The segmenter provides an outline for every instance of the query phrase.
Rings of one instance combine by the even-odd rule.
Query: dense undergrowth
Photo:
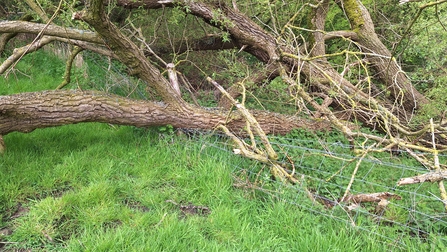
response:
[[[9,250],[30,249],[34,251],[270,251],[374,251],[398,250],[414,251],[443,249],[444,244],[435,237],[421,237],[404,232],[392,226],[380,225],[367,218],[358,218],[356,225],[341,220],[338,216],[347,216],[343,209],[329,210],[310,200],[300,187],[313,188],[339,195],[343,191],[339,188],[325,188],[310,179],[305,182],[309,184],[284,187],[264,175],[262,188],[237,185],[240,178],[259,180],[259,165],[215,146],[228,140],[210,135],[178,135],[170,128],[141,129],[130,127],[91,123],[36,130],[28,134],[12,133],[4,137],[7,148],[5,155],[0,158],[0,249]],[[35,56],[29,55],[9,78],[0,80],[0,93],[5,94],[55,88],[59,83],[61,71],[51,70]],[[287,150],[288,156],[303,158],[305,163],[297,163],[297,168],[323,166],[316,156]],[[285,146],[290,139],[306,139],[315,145],[322,136],[297,131],[286,137],[274,139]],[[331,168],[322,177],[326,177],[340,169],[340,164],[335,161],[323,165]],[[325,141],[345,142],[340,135],[324,135]],[[318,177],[318,170],[299,170],[304,175]],[[97,84],[81,78],[83,86]],[[354,190],[365,191],[361,184]],[[390,172],[385,167],[380,168],[382,173]],[[29,63],[37,71],[30,72]],[[74,73],[82,77],[83,70]]]

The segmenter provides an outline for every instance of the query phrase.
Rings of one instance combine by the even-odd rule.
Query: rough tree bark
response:
[[[404,111],[411,113],[421,105],[429,101],[413,87],[410,81],[391,54],[390,52],[377,36],[373,22],[366,7],[358,0],[345,0],[343,1],[337,1],[338,5],[344,10],[350,22],[352,31],[353,31],[357,34],[356,38],[361,47],[360,49],[371,54],[366,54],[366,56],[376,70],[379,78],[384,81],[393,99],[398,102],[397,106],[402,105],[405,109]]]
[[[277,74],[286,71],[291,88],[299,89],[303,97],[301,83],[295,81],[298,75],[302,75],[307,82],[321,91],[331,101],[353,114],[354,118],[368,124],[378,123],[385,130],[399,131],[402,127],[396,115],[411,114],[419,102],[423,103],[427,100],[414,89],[395,61],[389,59],[391,55],[375,34],[373,24],[365,7],[357,0],[335,1],[346,14],[351,24],[352,31],[335,31],[324,34],[324,23],[329,4],[329,0],[317,1],[313,4],[309,4],[313,17],[310,21],[313,35],[310,41],[299,45],[291,45],[284,41],[279,34],[274,35],[268,32],[236,8],[228,6],[222,1],[191,1],[187,0],[173,1],[144,0],[136,1],[118,0],[116,5],[128,8],[146,8],[151,9],[181,6],[188,15],[194,15],[202,19],[207,23],[228,32],[232,42],[221,46],[230,47],[236,46],[253,55],[266,64],[268,72]],[[127,36],[109,20],[104,10],[105,0],[90,0],[83,11],[74,13],[73,17],[90,25],[95,32],[68,29],[54,25],[41,25],[28,22],[12,21],[0,22],[0,32],[9,33],[25,32],[43,35],[50,35],[69,40],[79,40],[102,46],[100,50],[109,50],[113,56],[127,66],[130,74],[138,77],[157,93],[169,108],[163,112],[170,114],[175,112],[182,123],[175,123],[173,118],[169,123],[181,127],[215,127],[214,122],[224,122],[230,125],[240,118],[231,118],[225,121],[222,112],[213,112],[187,103],[173,88],[157,67],[147,60],[145,53]],[[374,66],[379,77],[387,86],[391,93],[388,102],[382,103],[372,97],[369,92],[358,88],[335,69],[326,58],[324,47],[325,39],[333,38],[347,36],[357,42],[359,48]],[[0,118],[2,122],[0,134],[13,131],[13,124],[8,124],[7,120],[26,121],[26,117],[33,118],[32,122],[37,123],[36,118],[30,111],[36,111],[30,106],[21,108],[20,113],[12,113],[12,108],[6,106],[11,99],[19,99],[24,103],[32,104],[32,99],[36,99],[43,94],[28,95],[0,97]],[[267,132],[285,132],[302,123],[283,124],[285,130],[278,130],[276,126],[269,130],[268,121],[259,117],[260,123],[264,123]],[[123,123],[119,118],[105,117],[104,121],[125,124],[141,125],[129,118]],[[322,108],[320,115],[334,122],[337,118],[326,108]],[[142,125],[153,125],[163,121],[149,116],[144,119]],[[57,113],[61,118],[52,117],[55,122],[44,125],[54,126],[66,121],[62,113]],[[110,115],[120,116],[120,108],[111,106]],[[85,118],[76,122],[99,120],[104,117],[96,118],[86,114]],[[285,117],[273,115],[275,119],[270,118],[273,124]],[[309,95],[305,95],[307,102],[318,107]],[[78,106],[94,109],[82,103],[72,103]],[[157,108],[154,103],[148,103],[144,106]],[[59,107],[57,99],[51,98],[55,103],[55,107]],[[388,110],[397,101],[398,107]],[[286,28],[295,29],[290,23]],[[197,115],[203,116],[201,120],[197,120]],[[60,102],[65,99],[71,97],[61,97]],[[73,108],[67,112],[74,111],[78,108]],[[55,93],[63,96],[67,93]],[[105,107],[109,101],[104,100]],[[125,100],[131,104],[134,101]],[[202,45],[197,41],[196,46]],[[115,114],[112,108],[117,109]]]
[[[371,118],[375,118],[376,111],[385,109],[381,107],[390,107],[395,103],[394,96],[382,105],[371,97],[368,92],[360,90],[338,73],[320,53],[325,52],[317,48],[309,55],[300,55],[292,54],[293,48],[272,36],[249,18],[221,2],[204,3],[200,2],[178,1],[181,5],[187,7],[189,13],[199,16],[209,23],[218,26],[223,26],[231,35],[237,45],[243,45],[245,50],[267,64],[278,62],[291,69],[298,66],[301,73],[311,84],[322,89],[325,93],[338,92],[346,93],[336,98],[337,102],[346,110],[352,112],[354,118],[368,124],[376,124],[371,122]],[[355,26],[352,32],[359,36],[370,37],[374,35],[375,39],[365,40],[367,52],[378,56],[372,58],[376,63],[380,78],[392,88],[396,99],[403,100],[402,107],[394,107],[393,112],[402,119],[401,115],[412,114],[416,106],[416,100],[423,104],[427,101],[421,94],[412,87],[405,75],[400,74],[400,69],[396,62],[383,61],[382,57],[387,57],[391,54],[380,41],[374,32],[374,27],[366,10],[361,14],[365,15],[363,23]],[[327,2],[323,1],[317,5],[315,21],[316,28],[320,27],[325,17]],[[360,7],[364,8],[358,0],[354,5],[351,1],[348,12],[358,13]],[[321,48],[324,42],[319,40],[325,36],[317,35],[322,31],[316,31],[315,43]],[[216,17],[213,13],[216,8],[220,10],[220,16]],[[354,101],[345,99],[347,97],[355,97]],[[365,30],[358,31],[358,27],[366,27]],[[394,66],[393,70],[388,70],[388,65]],[[362,46],[363,40],[359,39],[358,43]],[[376,42],[380,42],[379,46],[372,46]],[[360,104],[363,109],[357,109]],[[379,118],[378,123],[383,124]],[[397,85],[397,81],[402,82]],[[344,9],[348,8],[344,5]]]
[[[179,128],[185,128],[211,130],[219,125],[223,125],[235,132],[240,132],[246,125],[245,120],[238,111],[229,112],[224,110],[213,109],[209,111],[198,107],[190,113],[180,113],[176,107],[166,103],[127,99],[123,97],[95,91],[63,90],[25,93],[6,96],[0,96],[0,135],[4,135],[14,131],[23,132],[30,132],[34,129],[86,122],[99,122],[123,125],[131,125],[139,127],[158,126],[169,124]],[[304,128],[317,131],[330,127],[327,122],[310,120],[260,111],[251,111],[267,134],[283,134],[295,128]]]
[[[218,124],[222,124],[235,131],[243,128],[245,124],[237,112],[224,112],[217,110],[211,111],[188,104],[172,89],[169,83],[154,66],[149,63],[138,47],[118,30],[107,18],[103,10],[103,1],[91,1],[89,10],[74,15],[75,18],[84,20],[94,27],[97,33],[68,29],[63,29],[54,25],[41,25],[32,23],[12,21],[2,23],[0,31],[8,33],[13,31],[39,34],[58,35],[64,38],[71,38],[100,44],[105,41],[106,47],[112,49],[114,56],[130,68],[130,73],[141,78],[162,97],[164,104],[142,101],[134,101],[118,97],[97,93],[88,94],[83,92],[69,91],[50,91],[42,93],[25,93],[17,95],[0,97],[0,134],[6,134],[13,131],[29,132],[37,128],[56,126],[73,123],[96,121],[128,125],[147,126],[171,124],[176,127],[204,129],[214,129]],[[303,127],[318,130],[329,125],[322,122],[313,122],[271,113],[254,112],[263,128],[268,133],[285,133],[294,128]]]

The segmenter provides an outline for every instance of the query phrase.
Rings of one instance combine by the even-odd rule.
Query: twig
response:
[[[442,170],[438,171],[435,171],[428,173],[411,177],[403,178],[399,180],[397,184],[398,186],[414,184],[428,182],[438,182],[447,179],[447,171],[443,171]]]
[[[276,160],[278,157],[276,153],[273,149],[266,136],[259,124],[250,112],[240,103],[228,94],[224,88],[212,79],[209,77],[207,77],[207,81],[211,83],[224,95],[231,101],[242,114],[254,129],[261,139],[262,143],[263,143],[269,158]]]
[[[73,62],[75,58],[78,54],[84,50],[83,48],[76,46],[75,45],[70,55],[67,60],[66,65],[66,67],[63,79],[64,79],[62,82],[56,89],[61,89],[71,82],[71,71]]]
[[[167,212],[165,213],[164,214],[158,223],[154,226],[155,228],[161,225],[161,224],[164,220],[167,215]]]
[[[245,142],[241,140],[228,130],[224,125],[220,125],[215,128],[220,129],[226,134],[231,137],[239,148],[233,150],[235,154],[241,154],[246,157],[257,160],[270,165],[270,171],[273,176],[284,182],[288,181],[294,184],[299,181],[293,175],[288,173],[277,161],[278,157],[277,153],[273,149],[266,135],[255,118],[245,107],[243,103],[242,104],[237,101],[220,85],[208,76],[207,81],[211,83],[224,95],[228,98],[231,102],[241,113],[246,120],[246,130],[250,137],[252,143],[249,145]],[[251,128],[253,127],[255,133],[261,138],[265,151],[256,147],[256,142]],[[243,102],[245,99],[245,90],[243,93]]]
[[[7,77],[9,74],[12,68],[14,68],[21,59],[22,57],[28,53],[28,51],[37,40],[39,40],[46,29],[56,17],[59,13],[61,9],[63,1],[61,0],[56,10],[52,16],[48,21],[45,26],[39,33],[36,37],[32,42],[28,48],[20,56],[12,65],[12,67],[6,72],[5,76]]]
[[[398,195],[393,193],[387,192],[381,192],[377,193],[361,194],[352,195],[348,195],[343,199],[339,201],[342,202],[351,202],[355,203],[372,202],[379,202],[383,200],[395,199],[399,200],[403,199]]]
[[[439,160],[438,153],[436,146],[435,139],[435,135],[433,119],[432,117],[430,120],[430,123],[432,135],[433,152],[434,158],[434,165],[437,172],[441,172]],[[447,213],[447,193],[442,179],[438,183],[438,188],[439,186],[440,193],[444,207]]]
[[[363,151],[363,153],[357,162],[356,166],[353,172],[349,183],[341,200],[342,201],[346,200],[345,199],[348,195],[351,187],[355,179],[355,176],[358,170],[363,159],[368,153],[368,151],[370,148],[374,146],[374,144],[367,149],[367,150]]]

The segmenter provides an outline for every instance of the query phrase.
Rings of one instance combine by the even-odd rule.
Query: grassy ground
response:
[[[5,248],[81,251],[148,251],[197,251],[269,251],[273,248],[278,251],[355,251],[361,249],[382,251],[388,248],[386,243],[376,241],[363,232],[358,231],[329,218],[312,214],[298,207],[265,195],[257,195],[250,191],[234,188],[232,179],[233,165],[245,162],[227,152],[221,152],[207,145],[207,141],[192,141],[184,137],[159,135],[155,130],[147,131],[126,127],[113,127],[103,124],[83,124],[40,130],[27,134],[10,134],[4,137],[9,150],[0,160],[2,178],[0,186],[0,208],[2,216],[2,226],[13,234],[2,237],[2,241],[10,242]]]
[[[220,140],[207,136],[190,139],[186,136],[166,133],[160,134],[159,129],[140,129],[91,123],[36,130],[29,134],[13,133],[4,136],[8,151],[0,159],[0,250],[87,251],[381,251],[402,249],[406,251],[430,250],[431,244],[403,235],[399,235],[392,229],[377,230],[377,226],[371,225],[371,229],[392,239],[387,239],[348,225],[318,211],[311,211],[299,205],[309,201],[304,195],[293,196],[297,204],[292,204],[272,195],[251,189],[235,188],[235,166],[251,168],[251,162],[210,146]],[[19,72],[12,78],[0,81],[1,94],[55,88],[60,80],[59,71],[46,72],[45,62],[37,62],[39,56],[23,61],[21,71],[32,77],[27,77]],[[33,72],[26,72],[31,66],[40,68]],[[393,237],[399,237],[399,244],[393,243]]]

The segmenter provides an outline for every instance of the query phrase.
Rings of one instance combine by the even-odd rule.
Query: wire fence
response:
[[[241,158],[239,163],[235,163],[233,168],[234,186],[242,189],[255,191],[266,194],[313,214],[326,217],[341,222],[354,229],[365,232],[378,237],[389,245],[401,248],[406,248],[405,241],[409,239],[417,239],[421,242],[429,242],[440,247],[445,247],[447,243],[447,215],[442,201],[439,197],[439,190],[436,183],[422,183],[404,186],[396,186],[399,179],[429,172],[423,166],[415,163],[409,155],[402,151],[391,153],[373,153],[362,159],[357,173],[353,175],[359,157],[354,155],[349,144],[338,142],[327,142],[315,140],[304,140],[282,137],[270,137],[271,144],[279,151],[283,153],[282,161],[289,166],[293,163],[296,175],[299,179],[299,183],[294,185],[277,181],[272,178],[266,165],[256,161],[249,161],[245,158]],[[355,201],[345,202],[341,201],[351,181],[353,186],[349,189],[349,195],[382,193],[394,196],[385,202],[379,201],[356,203]],[[209,137],[204,144],[209,148],[225,152],[232,152],[232,143],[230,139],[224,140],[224,135],[216,138]],[[203,138],[200,134],[195,140],[199,141]]]
[[[271,143],[280,155],[280,161],[299,178],[299,183],[293,185],[274,180],[271,176],[268,165],[240,157],[240,163],[233,163],[234,186],[246,190],[266,194],[316,215],[326,217],[344,223],[348,226],[381,238],[385,242],[393,246],[406,248],[405,239],[411,238],[435,244],[445,248],[447,243],[447,215],[439,195],[439,189],[436,183],[424,183],[402,186],[396,186],[400,179],[426,173],[429,171],[418,163],[406,151],[392,150],[386,153],[373,152],[361,158],[353,153],[351,144],[338,136],[310,136],[302,132],[292,137],[269,137]],[[89,61],[102,68],[98,70],[106,72],[106,78],[95,84],[92,88],[120,94],[130,94],[139,99],[152,99],[136,80],[129,79],[120,67],[100,58],[89,57]],[[191,131],[187,133],[197,141],[204,141],[203,145],[210,149],[227,152],[232,152],[233,143],[225,136]],[[347,196],[380,193],[390,196],[388,200],[367,202],[343,201]],[[440,156],[441,160],[447,160],[447,156]]]

